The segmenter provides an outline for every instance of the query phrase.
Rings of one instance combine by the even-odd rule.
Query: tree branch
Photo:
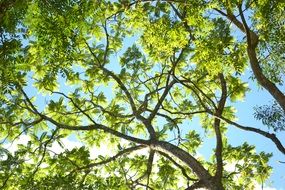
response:
[[[131,106],[133,113],[137,119],[143,122],[143,123],[146,127],[149,133],[151,138],[155,137],[155,131],[151,124],[147,121],[147,119],[140,115],[141,114],[137,112],[137,109],[134,101],[130,93],[124,84],[117,75],[114,74],[114,73],[103,67],[102,66],[102,70],[112,77],[118,84],[123,91],[127,97]]]
[[[82,130],[102,130],[105,132],[126,140],[132,141],[133,142],[142,144],[147,145],[149,144],[149,141],[126,135],[108,127],[104,125],[93,122],[94,123],[90,125],[80,126],[72,126],[61,123],[60,123],[49,117],[39,112],[32,103],[26,93],[20,88],[22,93],[26,99],[26,100],[31,107],[33,112],[34,113],[38,115],[45,120],[48,121],[53,124],[57,127],[63,129],[79,131]]]
[[[189,187],[184,190],[192,190],[199,189],[205,187],[204,182],[203,184],[203,180],[202,182],[201,180],[193,184]]]
[[[150,176],[152,171],[153,162],[155,153],[155,151],[151,149],[150,150],[147,166],[147,172],[146,170],[147,179],[147,185],[146,183],[147,187],[146,190],[148,190],[150,180]]]
[[[163,152],[169,155],[170,156],[174,156],[178,158],[190,168],[201,180],[205,181],[206,185],[209,187],[211,187],[211,181],[212,177],[208,171],[203,167],[201,163],[187,152],[172,144],[164,141],[158,141],[151,144],[151,148],[157,151]]]
[[[214,124],[214,128],[216,136],[216,151],[215,153],[216,157],[217,167],[215,175],[217,182],[221,186],[222,186],[222,182],[223,168],[223,164],[222,153],[223,149],[222,136],[220,128],[220,119],[216,118],[215,117]],[[222,92],[215,115],[219,116],[223,116],[222,115],[225,105],[227,97],[227,89],[226,82],[222,73],[220,73],[219,76],[219,78],[221,85]]]
[[[171,88],[176,82],[175,80],[174,80],[170,82],[166,84],[166,85],[165,89],[163,93],[159,99],[158,102],[153,110],[147,119],[151,121],[154,118],[162,104],[162,103],[165,99],[168,94],[168,92],[169,92]]]
[[[47,147],[50,142],[51,144],[52,139],[53,141],[56,134],[59,130],[59,128],[56,128],[52,133],[50,137],[43,145],[44,146],[43,148],[43,152],[41,156],[40,160],[37,164],[31,175],[30,175],[28,180],[27,183],[29,183],[34,179],[34,175],[38,172],[39,168],[43,161],[45,157],[47,151]],[[40,146],[42,146],[41,144]]]
[[[279,151],[285,154],[285,148],[282,144],[280,140],[275,136],[277,135],[267,132],[263,131],[263,130],[251,127],[244,126],[230,120],[222,116],[219,117],[214,114],[213,112],[209,111],[208,112],[208,113],[221,120],[238,128],[243,130],[248,131],[254,132],[263,136],[269,139],[275,144]]]
[[[173,164],[181,170],[181,172],[185,178],[189,181],[198,181],[198,179],[191,178],[187,173],[185,168],[174,160],[172,157],[165,153],[160,151],[158,151],[158,153],[170,160]]]
[[[239,11],[241,16],[242,22],[237,19],[230,10],[227,10],[227,14],[217,9],[214,9],[218,12],[234,23],[242,32],[246,34],[247,40],[247,51],[253,73],[257,80],[274,98],[279,104],[282,108],[285,113],[285,96],[281,90],[272,82],[264,75],[256,54],[256,49],[258,44],[259,38],[258,40],[258,35],[249,28],[247,24],[242,10],[241,9],[241,5],[239,5]]]
[[[118,152],[117,154],[100,162],[92,163],[82,167],[77,168],[73,171],[71,172],[75,172],[81,170],[87,169],[101,165],[107,164],[108,163],[114,161],[121,156],[128,153],[134,152],[134,151],[142,149],[146,147],[145,145],[137,145],[139,146],[130,147]]]

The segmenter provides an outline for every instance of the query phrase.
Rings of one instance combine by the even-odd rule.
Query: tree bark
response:
[[[267,90],[278,103],[282,108],[285,113],[285,96],[283,92],[272,82],[263,74],[262,67],[261,69],[256,53],[256,49],[258,44],[259,38],[258,40],[258,35],[249,28],[244,17],[244,16],[240,6],[239,8],[240,15],[242,21],[238,20],[234,14],[228,9],[226,13],[220,10],[216,9],[214,9],[229,20],[236,25],[236,27],[240,29],[240,31],[246,34],[247,42],[247,52],[252,70],[259,84]]]
[[[255,47],[249,44],[248,43],[247,52],[250,60],[250,64],[253,72],[257,80],[274,98],[279,104],[282,108],[285,113],[285,95],[281,92],[277,86],[264,76],[264,75],[258,61],[255,49]],[[258,37],[251,32],[251,40],[252,38],[256,38]]]
[[[201,163],[187,152],[172,144],[164,141],[159,141],[155,142],[150,145],[152,149],[158,151],[163,152],[169,155],[177,158],[183,162],[192,169],[193,172],[199,177],[201,185],[202,183],[204,187],[205,187],[211,190],[224,190],[223,186],[219,184],[217,184],[215,178],[203,167]]]

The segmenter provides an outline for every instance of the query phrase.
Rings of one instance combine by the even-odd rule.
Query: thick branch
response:
[[[260,66],[257,58],[255,49],[253,48],[248,47],[248,49],[247,49],[250,61],[251,67],[256,78],[259,83],[270,93],[279,104],[282,108],[285,113],[285,96],[276,85],[267,78],[265,76]]]
[[[193,184],[189,187],[184,190],[192,190],[199,189],[205,187],[204,183],[202,182],[204,181],[199,181]]]
[[[254,74],[257,80],[274,98],[279,104],[282,108],[285,113],[285,96],[281,90],[263,74],[262,68],[260,66],[256,53],[256,48],[258,44],[258,35],[250,29],[247,25],[245,18],[243,14],[243,10],[242,12],[240,6],[239,9],[242,21],[239,21],[233,14],[230,10],[227,10],[227,14],[217,9],[214,9],[217,11],[221,14],[226,17],[236,25],[242,32],[246,34],[247,40],[247,51],[249,58],[251,67]]]
[[[147,166],[147,172],[146,170],[147,180],[147,186],[146,190],[148,190],[150,179],[150,177],[152,170],[153,163],[154,159],[155,151],[151,149],[149,155]]]
[[[197,181],[199,180],[190,177],[187,173],[185,168],[174,160],[172,157],[167,154],[163,152],[159,151],[159,155],[160,154],[168,159],[177,167],[181,170],[181,172],[185,178],[189,181]]]
[[[243,25],[235,16],[230,10],[227,10],[227,13],[224,12],[218,9],[214,8],[214,10],[215,10],[220,13],[220,14],[224,16],[233,23],[235,23],[233,24],[243,32],[245,33],[246,32],[244,27]]]
[[[216,118],[215,118],[214,122],[214,126],[216,137],[216,153],[215,151],[217,165],[217,169],[215,175],[218,184],[222,186],[222,182],[221,181],[223,173],[223,165],[222,152],[223,148],[222,137],[220,127],[220,119]],[[227,89],[226,82],[224,78],[223,74],[219,74],[219,80],[220,78],[222,92],[221,97],[219,101],[218,106],[216,111],[216,115],[218,116],[222,116],[222,115],[225,105],[227,97]]]
[[[208,185],[206,186],[211,186],[210,182],[212,178],[212,177],[209,173],[201,164],[201,163],[187,152],[172,144],[164,141],[158,141],[151,144],[151,148],[157,151],[163,152],[169,155],[169,156],[173,156],[179,159],[189,167],[190,167],[195,174],[202,180]]]

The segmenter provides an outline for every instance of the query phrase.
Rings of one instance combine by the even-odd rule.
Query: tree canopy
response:
[[[256,152],[254,146],[246,142],[238,146],[230,145],[227,133],[233,127],[260,135],[266,140],[273,142],[273,147],[285,155],[285,148],[275,133],[283,133],[285,126],[284,64],[285,54],[285,3],[277,0],[118,0],[111,1],[102,0],[0,0],[0,73],[1,77],[0,106],[0,185],[1,189],[164,189],[195,189],[202,188],[215,190],[230,189],[253,189],[258,184],[263,184],[273,171],[268,162],[272,154],[268,152]],[[242,77],[247,69],[251,70],[247,73],[257,85],[270,93],[274,101],[271,105],[257,105],[256,112],[251,114],[257,119],[261,120],[264,126],[248,126],[246,122],[238,123],[234,107],[251,91]],[[199,153],[199,148],[204,146],[203,141],[211,136],[215,145],[208,160]],[[91,151],[98,151],[101,145],[107,145],[109,154],[91,157]],[[83,146],[67,149],[64,139],[73,138]],[[17,150],[11,151],[9,145],[23,137],[28,138],[28,142],[17,146]],[[62,147],[62,152],[55,152],[52,148],[55,143]],[[199,123],[192,122],[198,118]]]

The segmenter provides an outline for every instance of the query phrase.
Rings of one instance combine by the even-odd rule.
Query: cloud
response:
[[[255,188],[254,190],[278,190],[276,188],[265,186],[262,188],[262,186],[256,182],[255,185],[256,183]]]
[[[99,147],[94,146],[89,149],[90,153],[90,159],[94,159],[98,157],[100,155],[105,156],[114,154],[113,153],[113,152],[108,145],[104,143],[105,144],[103,144]]]
[[[50,148],[49,149],[55,153],[58,154],[62,153],[65,149],[70,150],[72,150],[74,148],[79,148],[83,146],[83,144],[77,141],[68,139],[69,138],[64,138],[62,139],[61,140],[61,144],[65,147],[63,148],[61,147],[58,142],[54,142]]]
[[[85,145],[74,138],[62,138],[60,141],[63,146],[62,148],[58,142],[53,142],[51,146],[52,147],[47,148],[53,152],[53,153],[58,154],[62,153],[65,149],[70,150],[74,148],[79,148]],[[111,156],[117,154],[115,153],[118,153],[111,149],[107,142],[103,144],[100,144],[102,145],[98,147],[93,145],[90,149],[89,147],[90,155],[90,159],[94,159],[98,157],[99,155],[106,156]],[[12,143],[7,143],[3,145],[3,149],[4,148],[8,149],[12,154],[16,151],[19,144],[26,145],[31,138],[27,135],[22,135]],[[146,150],[140,150],[139,149],[138,154],[147,154]],[[129,142],[124,140],[120,143],[123,146],[129,144]],[[130,156],[135,156],[132,154],[130,154]]]
[[[12,143],[9,143],[3,144],[3,148],[7,149],[7,151],[8,149],[10,153],[14,153],[17,149],[18,145],[22,144],[23,145],[27,145],[27,144],[30,139],[31,138],[27,135],[22,135]]]
[[[69,150],[71,150],[74,148],[79,148],[83,146],[83,144],[75,139],[64,138],[60,140],[64,146],[64,149],[60,146],[58,142],[54,142],[50,148],[49,149],[54,152],[54,153],[59,154],[64,151],[65,149]],[[118,152],[114,152],[108,145],[108,143],[104,143],[99,147],[94,146],[89,149],[90,151],[90,159],[94,159],[98,157],[99,155],[106,156],[112,156],[116,154]],[[27,144],[30,139],[30,137],[26,135],[21,135],[19,138],[12,143],[7,143],[2,146],[7,149],[12,153],[13,153],[17,150],[17,146],[20,144],[27,145]],[[149,149],[145,148],[132,153],[128,156],[132,157],[138,154],[139,155],[148,155]],[[262,186],[257,183],[256,182],[255,189],[253,190],[279,190],[273,187],[268,187],[266,186],[262,188]],[[229,171],[234,171],[235,166],[233,163],[230,163],[226,164],[225,169]],[[44,162],[42,166],[42,168],[47,167]],[[122,142],[121,145],[126,144],[128,144],[128,142]],[[156,155],[155,160],[159,159]],[[4,159],[5,161],[5,158],[1,157],[2,161]],[[156,169],[155,167],[154,170]]]

